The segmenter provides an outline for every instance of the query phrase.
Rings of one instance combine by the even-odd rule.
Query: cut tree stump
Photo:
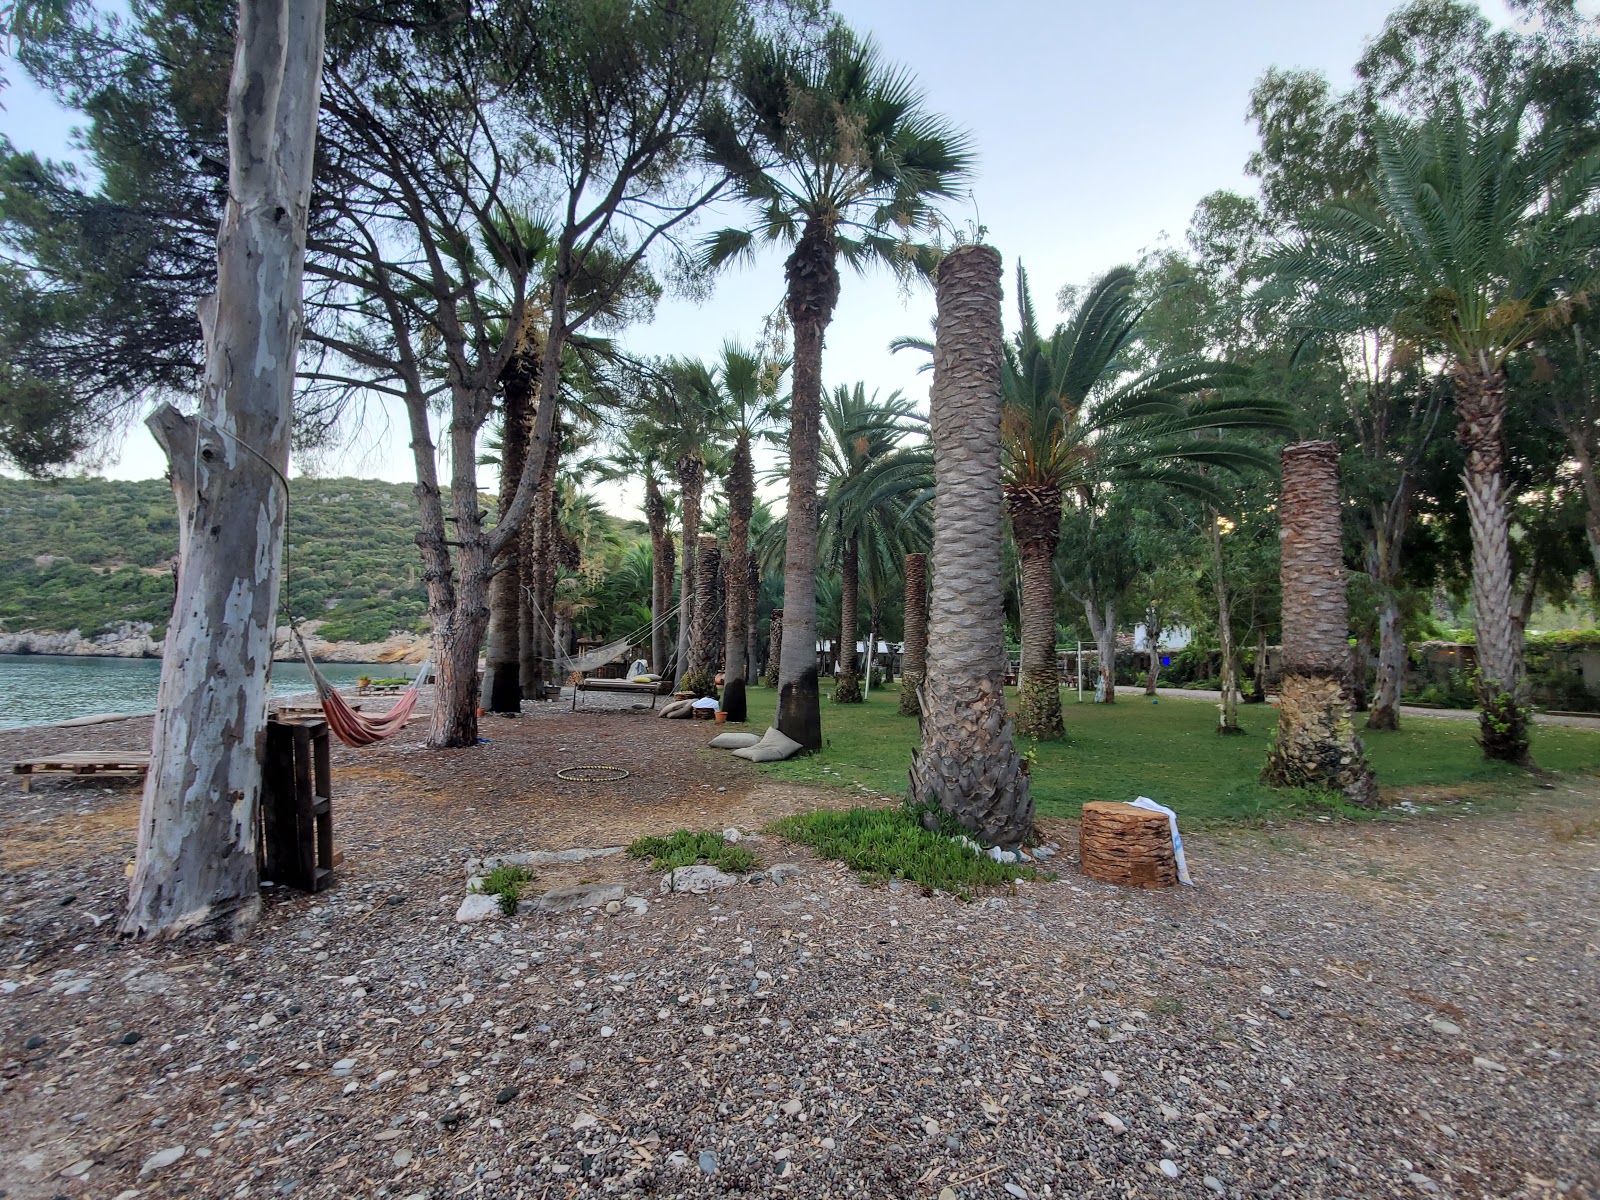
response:
[[[1169,822],[1166,815],[1118,802],[1089,802],[1084,805],[1080,829],[1080,862],[1083,872],[1092,878],[1119,885],[1153,889],[1174,886],[1179,882]]]

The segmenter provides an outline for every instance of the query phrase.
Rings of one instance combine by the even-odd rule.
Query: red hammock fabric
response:
[[[330,729],[345,744],[352,747],[366,746],[392,735],[404,726],[412,714],[420,698],[420,689],[430,670],[431,656],[422,663],[414,680],[388,712],[377,716],[366,717],[352,709],[320,672],[298,629],[292,629],[293,633],[312,678]]]
[[[348,746],[357,747],[368,745],[387,737],[403,727],[411,715],[420,697],[420,690],[414,686],[405,691],[395,705],[386,713],[373,717],[366,717],[352,709],[338,693],[330,687],[324,691],[320,688],[324,715],[332,732]]]

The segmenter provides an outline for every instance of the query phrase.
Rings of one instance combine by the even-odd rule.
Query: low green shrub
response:
[[[747,874],[760,868],[760,862],[756,855],[745,847],[728,844],[722,834],[714,831],[694,831],[680,829],[665,837],[643,837],[630,844],[626,852],[630,858],[651,860],[652,868],[666,871],[703,862],[731,874]]]
[[[1038,873],[1027,865],[999,863],[954,842],[946,829],[930,831],[922,827],[920,811],[904,806],[893,808],[853,808],[845,811],[825,810],[794,815],[775,822],[769,829],[778,835],[810,846],[823,856],[841,860],[868,879],[900,878],[968,898],[981,889],[1011,885],[1018,878],[1038,878]]]
[[[508,916],[515,915],[521,896],[521,885],[532,880],[532,874],[524,866],[499,866],[484,876],[481,890],[485,894],[497,895],[502,913]]]

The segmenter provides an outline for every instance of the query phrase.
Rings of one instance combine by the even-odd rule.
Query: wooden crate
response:
[[[268,722],[260,811],[259,859],[262,876],[278,885],[314,892],[331,885],[337,858],[333,843],[329,733],[325,719],[282,720],[274,716]]]

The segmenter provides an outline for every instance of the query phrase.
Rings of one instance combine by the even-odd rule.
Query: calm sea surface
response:
[[[49,723],[93,714],[153,712],[160,679],[160,660],[37,655],[0,655],[0,729]],[[353,684],[360,677],[393,678],[414,676],[417,667],[394,664],[321,664],[322,673],[336,685]],[[313,691],[308,669],[300,662],[272,663],[272,695],[280,696]]]

